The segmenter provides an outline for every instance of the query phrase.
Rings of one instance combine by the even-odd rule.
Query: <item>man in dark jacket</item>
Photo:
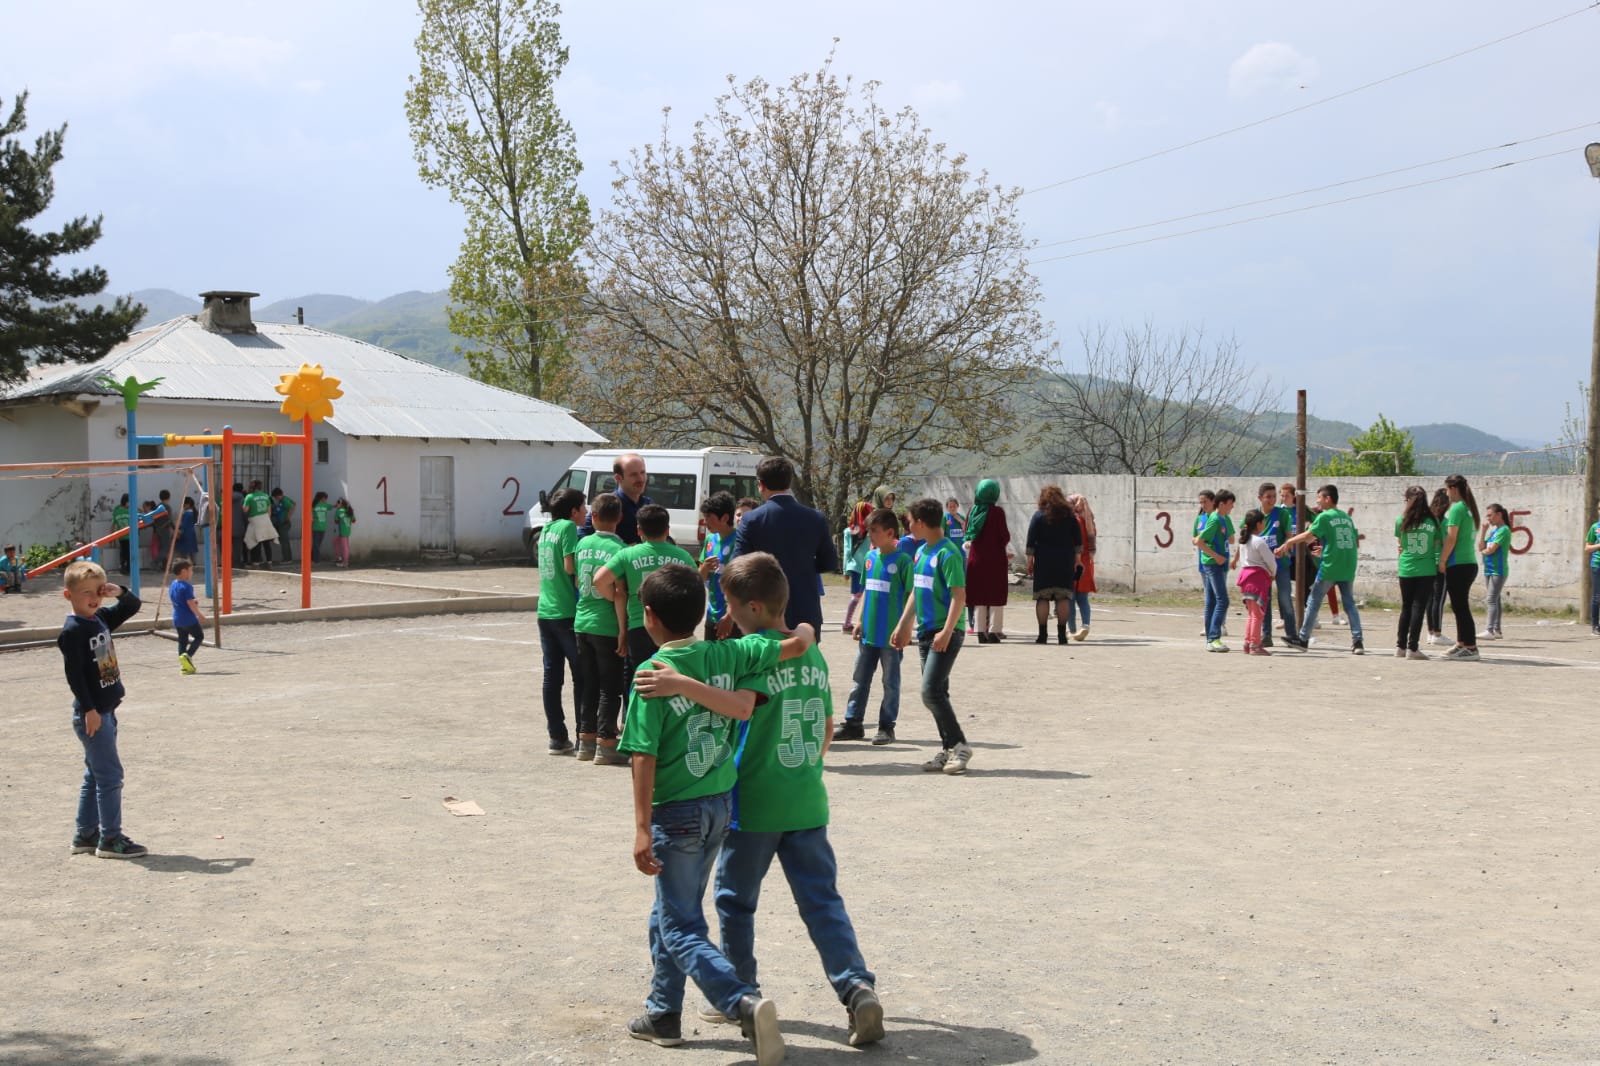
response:
[[[764,551],[776,557],[787,579],[790,593],[784,619],[790,628],[807,621],[821,631],[820,575],[838,569],[838,559],[828,523],[823,513],[800,503],[791,493],[795,472],[793,463],[783,456],[765,457],[757,468],[759,490],[766,503],[747,514],[737,528],[733,556]]]

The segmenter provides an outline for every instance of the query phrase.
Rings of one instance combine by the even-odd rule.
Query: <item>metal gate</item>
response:
[[[453,553],[453,456],[422,456],[420,460],[420,549],[424,552]]]

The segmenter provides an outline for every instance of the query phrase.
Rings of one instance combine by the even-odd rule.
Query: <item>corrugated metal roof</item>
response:
[[[283,398],[274,391],[283,374],[296,372],[302,363],[322,366],[328,376],[339,379],[343,392],[328,423],[349,436],[414,437],[600,444],[606,440],[557,405],[490,386],[358,340],[297,324],[256,323],[256,334],[223,334],[204,330],[193,316],[184,316],[136,333],[97,362],[52,368],[0,398],[1,403],[63,395],[107,393],[94,379],[102,373],[117,378],[164,379],[147,397],[270,404],[275,409]]]

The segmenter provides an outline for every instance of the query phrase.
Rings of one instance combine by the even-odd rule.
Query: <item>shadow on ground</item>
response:
[[[174,873],[226,874],[253,865],[254,857],[208,859],[187,855],[166,855],[152,854],[142,859],[135,860],[140,867],[151,872]]]
[[[922,769],[922,762],[880,762],[867,764],[850,764],[824,763],[826,773],[848,776],[896,776],[928,773]],[[1003,777],[1050,780],[1088,779],[1091,775],[1066,771],[1011,768],[987,768],[978,763],[974,763],[966,776]]]
[[[94,1064],[98,1066],[224,1066],[230,1060],[210,1055],[122,1054],[108,1048],[95,1037],[78,1034],[15,1031],[0,1033],[0,1061],[10,1066],[67,1066],[71,1064]]]
[[[965,1026],[907,1018],[885,1018],[886,1036],[883,1041],[862,1049],[850,1049],[844,1026],[829,1026],[803,1021],[783,1021],[779,1024],[786,1035],[802,1035],[836,1045],[828,1047],[787,1046],[785,1063],[837,1063],[841,1053],[865,1052],[877,1063],[983,1063],[992,1066],[1036,1060],[1040,1055],[1028,1037],[998,1028]],[[722,1039],[696,1043],[735,1053],[751,1050],[749,1041]]]

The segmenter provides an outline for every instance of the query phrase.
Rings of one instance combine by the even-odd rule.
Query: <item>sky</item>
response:
[[[1269,0],[1090,2],[816,0],[807,4],[590,1],[568,3],[560,21],[571,56],[557,98],[578,139],[585,190],[597,211],[610,202],[613,162],[659,137],[665,107],[679,136],[711,109],[728,76],[781,81],[818,68],[833,48],[837,72],[881,83],[880,102],[914,107],[934,134],[1000,185],[1028,190],[1019,208],[1065,368],[1081,360],[1081,330],[1141,323],[1235,338],[1244,356],[1286,392],[1306,387],[1313,414],[1368,425],[1380,412],[1400,423],[1464,422],[1513,439],[1552,440],[1589,369],[1600,189],[1582,160],[1582,145],[1600,139],[1594,57],[1600,49],[1600,8],[1578,0],[1422,0],[1306,5]],[[0,102],[28,89],[30,134],[70,124],[49,224],[78,214],[105,215],[105,235],[89,257],[109,270],[112,290],[240,288],[275,299],[322,292],[377,299],[406,290],[441,290],[461,237],[461,210],[417,178],[403,107],[419,16],[406,0],[126,4],[0,0]],[[1436,161],[1587,124],[1586,128],[1377,180],[1096,240],[1074,240]],[[1106,247],[1549,154],[1549,158],[1401,192],[1112,250]],[[1574,17],[1283,118],[1096,176],[1086,175],[1360,87],[1569,14]]]

